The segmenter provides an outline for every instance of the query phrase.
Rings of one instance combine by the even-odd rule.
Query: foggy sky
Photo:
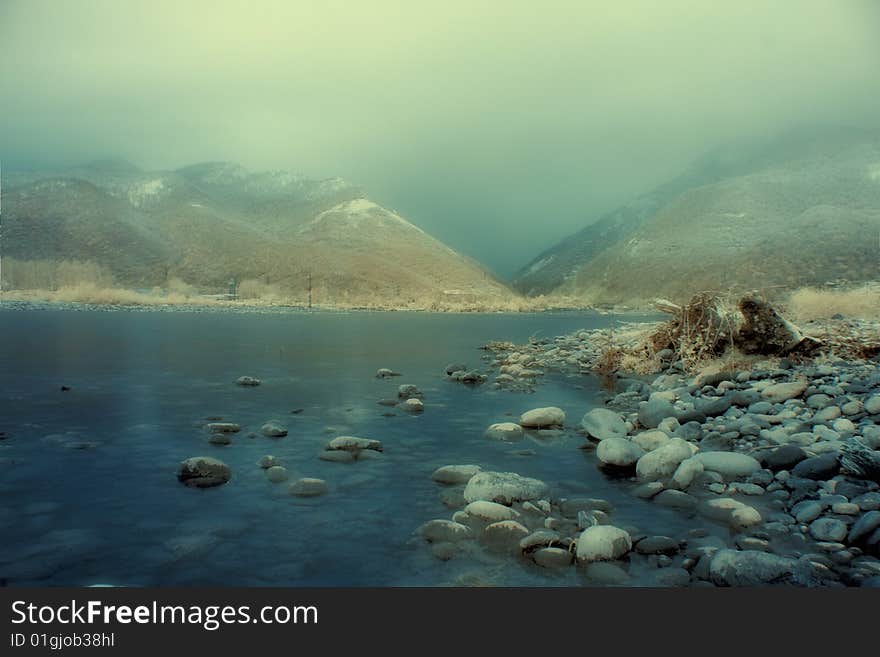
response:
[[[285,168],[317,177],[341,176],[364,187],[372,198],[396,210],[456,249],[506,275],[604,211],[678,173],[694,157],[720,142],[815,122],[880,127],[880,3],[869,0],[705,0],[537,2],[418,2],[365,0],[304,2],[234,2],[0,0],[0,156],[6,166],[77,162],[119,154],[144,168],[172,168],[196,161],[232,160],[254,169]]]

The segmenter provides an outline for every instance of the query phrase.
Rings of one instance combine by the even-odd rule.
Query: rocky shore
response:
[[[658,375],[628,378],[612,373],[605,406],[588,410],[578,422],[585,449],[594,450],[595,466],[645,503],[674,508],[690,520],[693,528],[681,535],[647,535],[603,499],[558,497],[546,483],[516,473],[485,471],[478,464],[448,465],[434,472],[445,504],[455,510],[450,519],[432,519],[418,530],[439,560],[482,551],[501,553],[550,569],[583,568],[588,583],[626,585],[634,572],[649,572],[649,583],[662,586],[746,586],[784,584],[827,587],[880,586],[880,372],[874,359],[839,358],[831,350],[814,359],[758,358],[715,364],[690,374],[672,351],[650,355],[648,365],[660,369]],[[608,346],[607,331],[585,331],[549,340],[531,339],[528,344],[494,343],[485,346],[491,385],[510,390],[534,390],[546,372],[595,373]],[[486,431],[487,440],[516,440],[524,432],[571,431],[572,423],[559,408],[540,408],[525,413],[518,421],[493,424]],[[846,322],[847,330],[825,331],[826,344],[853,346],[861,332],[876,334],[876,322]],[[637,344],[654,325],[624,325],[616,333],[617,343]]]

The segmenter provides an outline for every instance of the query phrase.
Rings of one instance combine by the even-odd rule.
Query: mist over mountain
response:
[[[143,171],[123,160],[108,160],[60,171],[14,172],[6,175],[3,240],[6,284],[17,288],[58,286],[46,272],[61,261],[91,266],[109,284],[135,288],[163,286],[173,279],[207,293],[225,293],[231,280],[306,301],[309,285],[317,302],[410,304],[430,300],[485,300],[511,297],[510,291],[477,264],[460,255],[396,213],[366,198],[363,191],[338,178],[316,180],[284,171],[252,172],[233,162],[198,163],[171,171]]]
[[[857,129],[826,127],[796,130],[768,140],[742,140],[711,151],[681,175],[604,216],[536,258],[522,269],[514,282],[517,288],[529,294],[553,291],[576,295],[591,303],[643,302],[659,295],[682,299],[695,292],[746,289],[790,288],[842,280],[852,282],[875,280],[880,274],[876,243],[880,234],[880,133]]]

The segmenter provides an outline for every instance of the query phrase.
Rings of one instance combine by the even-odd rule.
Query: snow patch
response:
[[[145,203],[156,198],[166,189],[163,180],[160,178],[147,181],[136,185],[130,188],[128,192],[128,198],[130,203],[136,207],[140,207]]]
[[[539,271],[555,260],[556,256],[555,253],[537,261],[530,266],[527,271],[528,274],[533,274]]]
[[[421,229],[394,213],[365,198],[360,198],[341,203],[319,214],[301,229],[302,233],[332,222],[334,226],[355,230],[361,227],[365,223],[398,225],[402,227],[424,233]]]

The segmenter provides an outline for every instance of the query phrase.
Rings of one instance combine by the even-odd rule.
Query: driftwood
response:
[[[873,450],[855,438],[850,438],[841,446],[840,455],[841,470],[845,473],[857,477],[880,482],[880,452]]]
[[[687,365],[693,365],[704,359],[721,355],[731,344],[744,354],[754,354],[783,356],[796,353],[808,354],[821,345],[820,341],[806,335],[795,325],[783,317],[766,301],[754,295],[748,295],[741,298],[735,308],[728,308],[719,297],[709,294],[701,294],[694,297],[687,305],[682,306],[661,298],[655,302],[655,308],[673,317],[651,336],[655,351],[666,348],[672,348]]]

